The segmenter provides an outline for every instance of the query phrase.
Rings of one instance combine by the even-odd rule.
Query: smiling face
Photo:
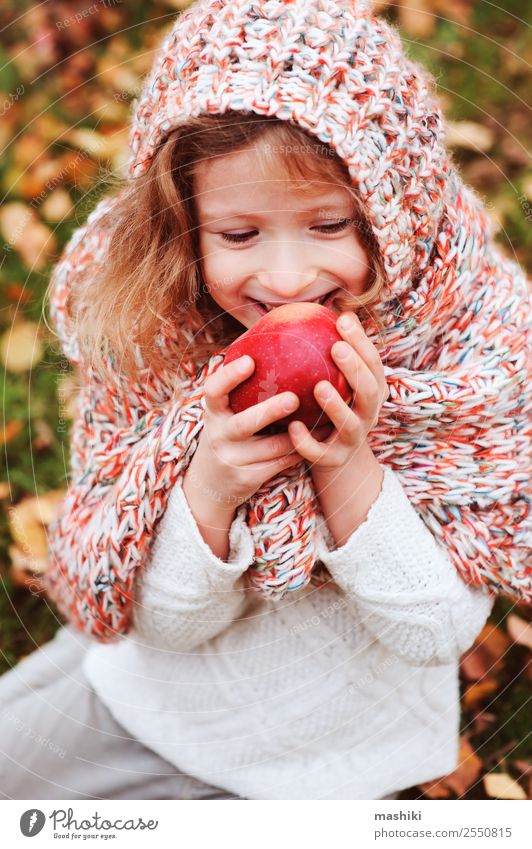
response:
[[[281,304],[317,300],[336,312],[340,312],[336,298],[363,294],[369,276],[368,257],[362,243],[355,215],[355,203],[347,188],[318,181],[312,193],[298,191],[296,183],[271,172],[258,171],[256,151],[248,149],[197,164],[193,182],[195,208],[198,224],[199,261],[204,281],[214,301],[247,328],[252,327],[268,309]]]

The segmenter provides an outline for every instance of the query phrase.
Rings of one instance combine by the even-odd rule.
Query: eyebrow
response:
[[[226,211],[221,209],[211,208],[203,210],[200,214],[201,219],[206,222],[236,218],[242,218],[253,217],[259,219],[265,218],[268,213],[261,213],[253,211],[246,212],[241,210],[232,210]],[[315,207],[299,210],[290,210],[295,216],[300,217],[313,214],[320,212],[337,211],[346,205],[348,201],[344,200],[336,203],[330,203],[319,204]]]

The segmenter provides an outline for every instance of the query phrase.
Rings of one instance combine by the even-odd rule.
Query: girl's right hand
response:
[[[220,508],[232,512],[255,493],[263,483],[283,470],[303,461],[303,457],[294,449],[288,432],[267,436],[256,436],[256,432],[297,409],[300,400],[294,392],[282,392],[239,413],[234,413],[229,404],[229,392],[252,374],[255,365],[252,357],[244,356],[223,366],[207,378],[205,385],[205,397],[206,407],[203,427],[198,446],[184,476],[203,493],[207,500],[216,502]]]

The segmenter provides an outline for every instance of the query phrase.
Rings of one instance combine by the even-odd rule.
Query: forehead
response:
[[[259,160],[253,150],[247,150],[200,162],[196,166],[193,183],[194,189],[194,200],[199,216],[204,220],[237,217],[266,210],[270,211],[288,209],[297,214],[315,211],[333,212],[339,208],[349,208],[352,203],[351,195],[346,188],[325,179],[306,181],[302,190],[301,182],[284,176],[279,164],[270,168],[266,165],[259,167]]]

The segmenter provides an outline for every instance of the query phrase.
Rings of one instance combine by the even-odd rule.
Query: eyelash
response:
[[[321,232],[325,231],[329,233],[339,232],[352,222],[353,219],[341,219],[343,220],[330,225],[321,225],[315,228]],[[249,241],[249,233],[233,234],[221,233],[222,238],[228,242],[237,243],[241,243]]]

